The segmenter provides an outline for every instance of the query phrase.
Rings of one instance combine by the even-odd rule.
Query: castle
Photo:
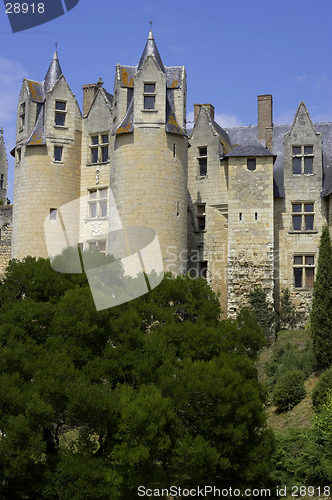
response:
[[[214,120],[214,107],[210,104],[194,104],[194,128],[186,128],[186,74],[184,66],[167,67],[163,64],[151,30],[138,66],[116,65],[113,95],[105,90],[101,78],[96,84],[83,85],[83,114],[62,72],[56,51],[43,83],[24,79],[18,102],[16,146],[12,153],[15,157],[14,203],[12,227],[12,257],[20,259],[27,255],[47,257],[44,230],[44,219],[57,220],[61,206],[77,198],[86,200],[80,208],[78,236],[81,249],[98,247],[101,252],[108,252],[108,232],[115,224],[109,200],[113,196],[123,226],[145,226],[153,228],[158,236],[165,269],[176,273],[189,272],[191,276],[204,276],[219,295],[222,308],[231,318],[245,302],[247,294],[256,284],[262,285],[278,306],[281,290],[288,287],[299,309],[307,310],[311,302],[321,229],[326,223],[331,227],[332,179],[332,123],[313,123],[304,102],[300,103],[291,125],[273,125],[272,95],[258,95],[258,125],[223,129]],[[3,165],[7,162],[1,155],[3,139],[1,133],[0,158]],[[9,226],[2,217],[0,208],[0,224]]]

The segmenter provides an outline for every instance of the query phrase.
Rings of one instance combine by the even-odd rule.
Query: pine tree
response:
[[[320,241],[318,264],[318,268],[314,285],[313,302],[310,318],[311,328],[311,335],[313,340],[314,348],[318,363],[321,368],[326,368],[332,365],[332,253],[330,236],[328,227],[326,225],[323,229]]]

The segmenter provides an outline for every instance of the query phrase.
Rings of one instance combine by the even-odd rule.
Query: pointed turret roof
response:
[[[52,88],[60,76],[61,76],[62,72],[58,58],[57,51],[55,51],[54,54],[52,61],[49,67],[44,80],[44,90],[45,94]]]
[[[160,55],[155,42],[152,31],[150,28],[148,39],[146,44],[137,69],[137,71],[141,68],[144,62],[147,58],[148,56],[152,55],[157,63],[162,72],[166,74],[166,71],[161,59]]]

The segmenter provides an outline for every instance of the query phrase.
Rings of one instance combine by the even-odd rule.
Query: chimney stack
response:
[[[273,146],[273,115],[272,108],[273,102],[271,93],[267,95],[257,95],[258,109],[258,140],[264,143],[267,148],[272,152]]]
[[[86,116],[91,106],[98,89],[102,86],[104,82],[99,77],[99,81],[95,84],[91,84],[83,85],[83,116]]]
[[[211,120],[214,120],[214,109],[215,109],[213,105],[209,103],[205,104],[194,104],[194,121],[195,123],[200,109],[202,106],[206,108],[211,118]]]

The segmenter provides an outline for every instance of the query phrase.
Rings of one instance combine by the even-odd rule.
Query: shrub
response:
[[[304,385],[304,375],[302,371],[298,370],[289,370],[283,375],[277,383],[275,388],[274,395],[274,402],[278,410],[282,411],[286,411],[292,408],[296,405],[305,397],[306,393]]]
[[[312,395],[312,400],[313,406],[317,409],[324,403],[326,402],[329,391],[332,390],[332,367],[322,373],[313,390]]]
[[[281,299],[279,317],[279,329],[284,330],[294,329],[298,327],[298,325],[303,325],[304,321],[305,321],[306,317],[305,313],[297,311],[295,306],[292,303],[290,297],[290,293],[288,288],[281,291]]]
[[[267,295],[267,291],[263,289],[259,286],[255,286],[254,290],[251,290],[248,296],[249,301],[251,308],[255,312],[256,319],[263,331],[267,344],[271,344],[275,340],[276,324],[276,315],[271,303],[269,303]]]

